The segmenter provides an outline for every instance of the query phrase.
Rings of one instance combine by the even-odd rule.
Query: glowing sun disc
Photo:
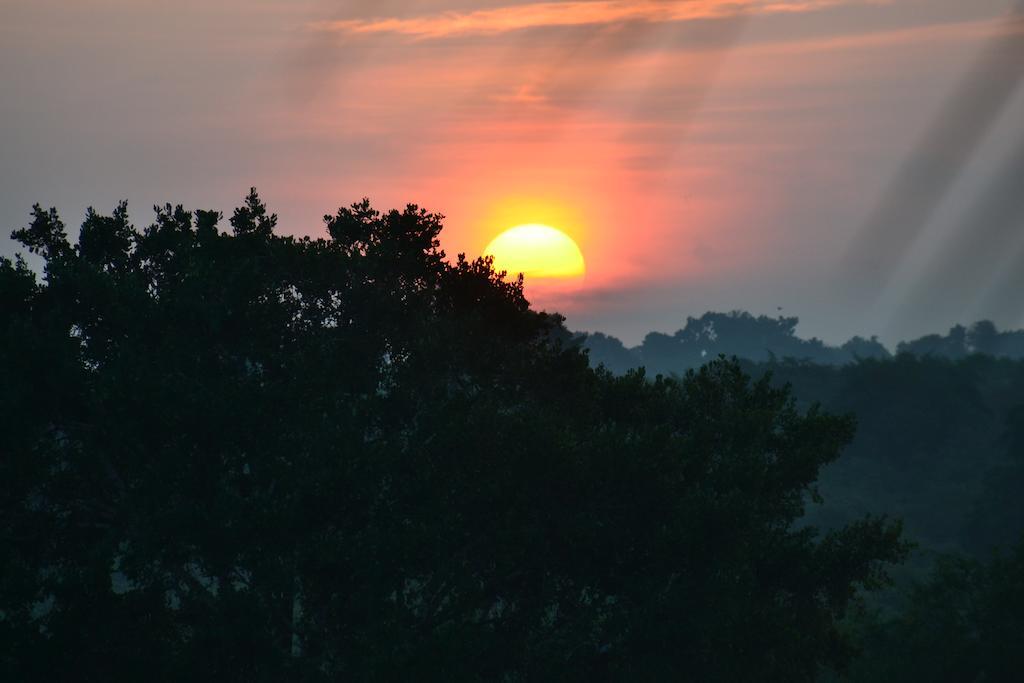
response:
[[[563,232],[553,227],[541,224],[524,224],[506,230],[493,239],[484,250],[484,254],[493,256],[495,271],[506,271],[511,278],[522,272],[526,278],[575,278],[584,276],[585,266],[583,255],[575,241]]]

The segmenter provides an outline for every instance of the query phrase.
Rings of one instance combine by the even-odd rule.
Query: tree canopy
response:
[[[324,217],[328,239],[276,236],[276,221],[253,190],[222,232],[219,213],[158,205],[152,225],[137,231],[123,203],[109,216],[90,210],[73,245],[56,211],[35,206],[32,222],[13,236],[46,262],[42,282],[22,259],[0,261],[0,479],[0,672],[5,680],[592,680],[809,681],[825,666],[841,666],[852,650],[840,623],[858,589],[877,587],[904,551],[897,524],[871,517],[821,534],[799,523],[821,466],[836,459],[854,432],[853,418],[797,407],[788,390],[745,375],[738,364],[722,359],[675,379],[594,370],[558,316],[532,311],[519,280],[509,280],[486,259],[447,258],[439,244],[442,218],[414,206],[379,214],[366,200]]]
[[[913,583],[905,592],[902,608],[896,613],[885,614],[878,610],[859,613],[851,620],[855,636],[863,653],[843,679],[854,683],[934,681],[940,683],[959,683],[963,681],[1018,681],[1024,664],[1024,630],[1020,627],[1024,606],[1024,542],[1007,552],[998,553],[985,563],[956,555],[939,558],[928,578]]]

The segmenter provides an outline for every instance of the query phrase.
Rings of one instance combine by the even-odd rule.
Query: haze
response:
[[[736,309],[801,316],[801,334],[837,343],[855,334],[879,334],[888,344],[986,317],[1007,328],[1024,324],[1018,293],[1023,264],[1024,103],[1024,33],[1007,0],[591,2],[535,3],[422,0],[365,2],[0,1],[0,253],[12,254],[9,230],[26,225],[32,201],[56,206],[73,226],[90,203],[106,213],[126,197],[137,225],[149,222],[151,204],[168,201],[209,208],[233,207],[253,184],[281,217],[282,233],[323,235],[322,215],[367,195],[379,207],[417,203],[447,215],[444,248],[476,256],[499,231],[521,222],[549,223],[574,235],[587,259],[587,288],[540,304],[566,313],[572,329],[602,330],[635,344],[650,329],[674,330],[703,311]]]

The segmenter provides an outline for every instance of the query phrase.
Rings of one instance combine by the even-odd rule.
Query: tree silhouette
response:
[[[1021,628],[1021,614],[1024,609],[1024,542],[1008,553],[997,555],[984,563],[958,556],[941,557],[930,576],[914,584],[906,593],[906,606],[898,615],[886,617],[876,613],[861,616],[856,629],[864,655],[852,668],[846,679],[854,683],[884,681],[899,683],[925,680],[946,683],[965,681],[1013,681],[1019,679],[1024,660],[1024,632]]]
[[[232,235],[218,231],[219,213],[158,206],[153,224],[137,232],[122,203],[110,217],[88,211],[76,245],[69,244],[56,212],[35,208],[32,224],[14,236],[46,260],[42,284],[21,260],[0,262],[0,348],[5,380],[0,386],[0,537],[0,664],[5,680],[589,680],[657,679],[810,681],[823,665],[841,664],[850,653],[838,622],[858,588],[877,586],[902,551],[898,526],[872,518],[821,535],[796,524],[821,465],[836,458],[853,433],[852,419],[796,409],[787,391],[747,378],[737,364],[721,360],[677,380],[592,370],[558,317],[531,310],[519,281],[508,282],[485,259],[448,261],[439,244],[441,217],[414,207],[379,214],[365,200],[325,218],[329,240],[275,236],[275,220],[253,190],[231,219]]]

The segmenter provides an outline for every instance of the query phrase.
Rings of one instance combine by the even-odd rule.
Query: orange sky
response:
[[[844,253],[980,51],[1000,31],[1011,0],[583,0],[544,2],[450,0],[288,1],[39,0],[31,4],[0,0],[0,143],[0,221],[18,228],[34,201],[58,205],[73,225],[89,203],[106,210],[126,196],[139,224],[148,221],[147,206],[166,201],[229,210],[252,184],[257,185],[290,233],[322,235],[321,215],[367,195],[380,209],[414,202],[447,215],[443,246],[477,255],[496,233],[518,223],[547,222],[576,239],[587,260],[586,287],[537,302],[568,314],[570,327],[608,331],[634,343],[649,329],[673,330],[704,310],[736,308],[801,315],[801,332],[839,341],[855,333],[902,337],[970,320],[984,294],[938,297],[914,316],[898,315],[929,263],[963,224],[961,207],[970,205],[1016,145],[1024,100],[1017,92],[982,140],[967,171],[879,301],[866,296],[872,283],[837,280]],[[1023,312],[1004,307],[987,313],[1003,324],[1024,324]]]

